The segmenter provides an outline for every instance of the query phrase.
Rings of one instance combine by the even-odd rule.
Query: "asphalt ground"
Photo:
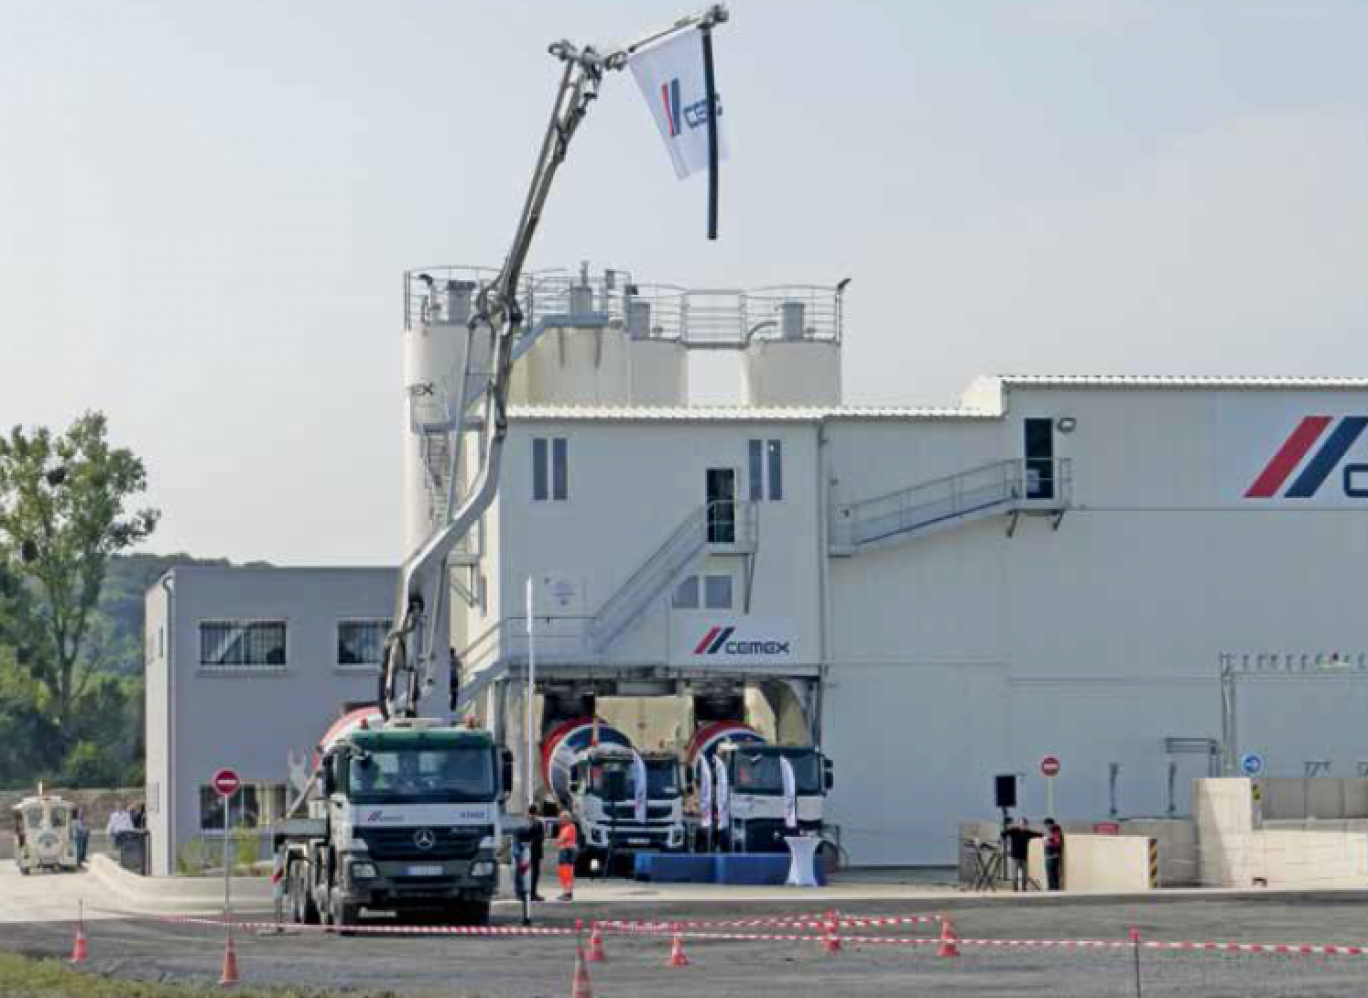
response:
[[[1133,950],[1003,949],[965,945],[959,958],[939,957],[934,946],[844,945],[840,954],[828,954],[819,942],[684,940],[689,967],[667,968],[670,939],[607,935],[608,963],[589,966],[596,996],[741,996],[989,995],[1132,996],[1137,994]],[[243,982],[422,995],[554,996],[570,994],[575,942],[567,937],[336,936],[319,934],[259,935],[241,930],[236,936]],[[1368,912],[1359,897],[1271,895],[1253,899],[1198,898],[1059,905],[1049,898],[929,903],[883,900],[842,903],[842,914],[924,914],[946,909],[963,937],[997,939],[1125,939],[1133,926],[1147,939],[1360,944],[1368,939]],[[1368,993],[1368,957],[1142,951],[1141,995],[1159,996],[1362,996]],[[90,972],[144,980],[213,983],[219,977],[223,947],[222,928],[116,917],[88,922]],[[808,913],[813,905],[760,901],[729,906],[716,900],[661,903],[577,902],[538,906],[537,925],[568,927],[578,918],[687,919],[751,918]],[[31,956],[66,957],[71,950],[73,922],[12,922],[0,926],[0,947]],[[931,935],[931,926],[908,929],[844,930],[884,935]],[[496,908],[496,924],[517,925],[514,908]],[[757,928],[732,931],[783,934],[788,930]]]

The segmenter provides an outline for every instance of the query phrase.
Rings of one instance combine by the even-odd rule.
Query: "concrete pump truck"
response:
[[[274,834],[278,858],[283,867],[288,914],[298,922],[322,921],[345,927],[356,922],[363,908],[398,911],[439,910],[464,923],[487,923],[498,880],[495,855],[506,824],[503,811],[512,783],[512,756],[489,731],[451,723],[456,694],[449,644],[450,612],[448,558],[495,500],[507,430],[507,407],[515,344],[528,333],[519,297],[524,267],[557,171],[607,72],[625,69],[633,52],[684,30],[707,31],[728,19],[726,9],[717,4],[626,46],[603,52],[561,40],[548,49],[565,67],[510,249],[497,276],[479,288],[446,288],[445,295],[474,294],[468,322],[428,326],[405,358],[410,428],[419,441],[434,494],[432,526],[401,564],[392,631],[386,640],[375,708],[349,714],[322,740],[311,780]],[[447,716],[420,718],[419,705],[444,672],[453,677]],[[470,455],[475,467],[462,468],[462,455]]]

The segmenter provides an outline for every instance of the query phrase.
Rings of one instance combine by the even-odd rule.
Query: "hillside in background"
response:
[[[110,632],[106,646],[96,660],[99,671],[126,676],[142,676],[142,649],[145,591],[169,569],[185,565],[204,566],[228,566],[233,563],[224,558],[198,558],[182,553],[161,554],[114,555],[110,557],[97,611],[109,622]],[[268,566],[267,562],[250,562],[249,567]]]

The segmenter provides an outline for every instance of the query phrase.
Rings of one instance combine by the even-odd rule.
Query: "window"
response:
[[[732,609],[732,577],[728,575],[709,575],[704,577],[704,601],[706,609]]]
[[[286,787],[282,784],[246,784],[228,800],[230,829],[262,829],[283,818],[288,805]],[[225,801],[212,786],[202,785],[199,789],[200,809],[200,829],[205,832],[222,832],[224,825],[224,811]]]
[[[568,438],[533,438],[533,501],[544,501],[548,500],[563,501],[568,499]]]
[[[251,667],[258,666],[283,667],[287,664],[286,622],[282,620],[261,621],[208,621],[200,623],[200,665],[212,667]]]
[[[673,596],[672,604],[675,609],[682,609],[695,610],[699,608],[699,581],[698,576],[692,575],[681,580]]]
[[[748,456],[749,498],[753,501],[760,501],[766,498],[772,501],[783,500],[782,441],[774,439],[766,440],[756,440],[748,441]]]
[[[702,608],[713,610],[730,610],[733,606],[733,578],[729,575],[707,575],[700,577],[696,575],[690,575],[681,580],[674,593],[672,600],[673,608],[679,610],[696,610]]]
[[[364,667],[379,666],[382,662],[386,637],[393,623],[387,620],[342,620],[337,626],[337,665],[345,667]]]

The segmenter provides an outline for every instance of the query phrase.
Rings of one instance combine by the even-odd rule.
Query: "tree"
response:
[[[0,438],[0,562],[8,566],[0,575],[0,612],[7,618],[0,626],[0,640],[11,645],[17,665],[43,689],[42,708],[55,729],[55,736],[63,755],[82,735],[73,724],[87,692],[106,700],[111,691],[90,686],[93,661],[89,646],[96,627],[93,613],[99,598],[109,557],[144,540],[154,531],[160,515],[154,508],[128,510],[129,501],[146,490],[146,472],[142,461],[127,449],[110,447],[106,416],[91,411],[78,418],[64,434],[55,436],[46,427],[28,431],[19,426]],[[87,719],[95,712],[79,711]]]

